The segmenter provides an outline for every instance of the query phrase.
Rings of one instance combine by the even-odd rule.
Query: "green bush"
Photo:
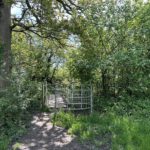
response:
[[[0,101],[0,118],[1,126],[0,131],[4,129],[3,128],[7,130],[5,131],[9,131],[6,129],[10,129],[13,127],[11,126],[16,126],[20,125],[20,116],[21,118],[20,112],[22,112],[19,99],[18,98],[11,90],[11,92],[7,90],[0,93],[1,94]]]
[[[29,120],[29,114],[27,110],[28,109],[29,111],[29,106],[31,106],[31,101],[36,101],[36,99],[38,96],[37,97],[33,95],[33,99],[31,98],[32,96],[33,87],[31,88],[29,88],[20,90],[20,93],[18,90],[17,84],[13,83],[11,83],[11,86],[4,90],[4,89],[0,91],[0,134],[0,150],[6,150],[6,148],[11,140],[11,139],[16,138],[24,133],[26,129],[26,124]],[[25,88],[25,86],[23,87]]]

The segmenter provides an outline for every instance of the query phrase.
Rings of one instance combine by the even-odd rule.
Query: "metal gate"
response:
[[[93,96],[92,85],[90,84],[79,84],[81,85],[72,84],[68,86],[63,86],[57,85],[53,86],[49,85],[45,82],[43,85],[43,99],[45,103],[45,105],[49,108],[61,109],[70,110],[90,110],[92,113],[93,109]]]

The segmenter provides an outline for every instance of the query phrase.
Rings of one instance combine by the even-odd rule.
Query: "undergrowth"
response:
[[[0,150],[8,150],[10,144],[13,140],[17,140],[19,136],[20,136],[24,133],[25,133],[28,123],[31,117],[31,113],[29,109],[30,109],[31,100],[34,101],[30,97],[30,92],[31,92],[29,88],[23,92],[21,92],[19,93],[17,88],[16,85],[17,84],[12,84],[11,86],[4,90],[0,89]]]
[[[60,112],[56,115],[55,123],[60,126],[62,126],[68,129],[68,133],[76,135],[82,141],[86,141],[90,142],[96,146],[97,147],[101,148],[101,146],[105,145],[109,145],[110,149],[119,150],[149,150],[150,148],[150,120],[148,116],[149,112],[149,108],[150,106],[148,100],[144,100],[146,101],[137,101],[137,103],[125,105],[123,102],[116,103],[113,107],[109,108],[107,111],[102,113],[96,112],[90,115],[74,115],[72,112],[66,113],[62,111]]]

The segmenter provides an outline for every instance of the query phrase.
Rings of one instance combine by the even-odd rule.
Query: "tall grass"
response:
[[[132,117],[126,115],[124,116],[120,116],[115,113],[107,113],[103,114],[95,113],[91,115],[87,116],[80,116],[82,115],[75,116],[74,114],[70,113],[59,112],[57,115],[56,120],[56,124],[64,127],[68,129],[69,134],[74,134],[78,136],[81,141],[85,140],[92,141],[93,144],[97,144],[98,146],[111,143],[111,148],[115,150],[149,150],[150,148],[150,120],[146,119],[147,118],[136,119]]]
[[[6,136],[0,136],[0,150],[7,150],[8,148],[9,143],[10,141],[8,137]]]

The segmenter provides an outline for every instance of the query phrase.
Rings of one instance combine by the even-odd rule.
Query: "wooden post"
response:
[[[81,109],[83,108],[83,104],[82,93],[83,95],[82,90],[82,83],[81,85]]]
[[[92,84],[90,85],[91,87],[91,114],[93,111],[93,95]]]
[[[66,106],[68,110],[69,97],[69,88],[66,87]]]
[[[43,96],[42,105],[42,109],[43,107],[45,96],[45,92],[44,85],[44,81],[42,84],[42,92]]]
[[[54,118],[53,127],[55,127],[56,118],[57,110],[57,99],[56,94],[57,94],[56,90],[56,86],[55,84],[54,89],[55,101],[55,107]]]
[[[57,104],[57,100],[56,93],[57,95],[56,89],[56,85],[54,88],[55,100],[55,110],[56,112]]]
[[[47,81],[45,81],[45,97],[44,106],[47,102],[47,94],[48,96],[47,87]]]
[[[72,97],[72,104],[73,102],[73,88],[74,88],[72,83],[72,93],[71,91]]]

